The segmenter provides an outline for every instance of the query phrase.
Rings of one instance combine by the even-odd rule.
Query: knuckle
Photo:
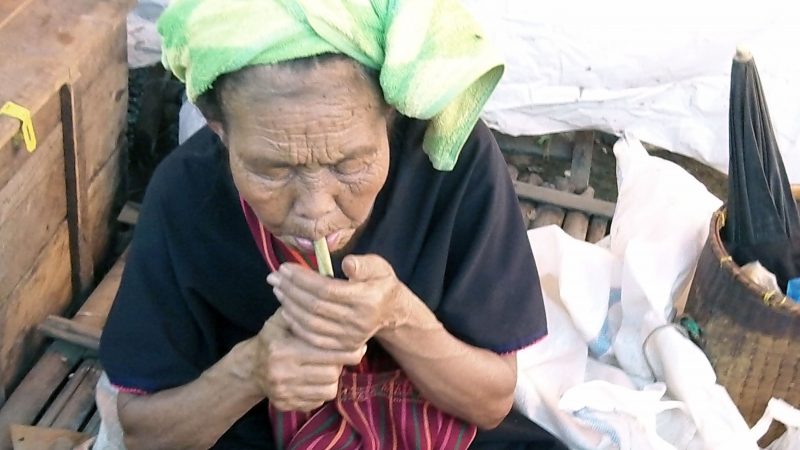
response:
[[[336,398],[338,394],[338,384],[331,384],[327,386],[324,389],[323,393],[325,397],[325,400],[330,400]]]

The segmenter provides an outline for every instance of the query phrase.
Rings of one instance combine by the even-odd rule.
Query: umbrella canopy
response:
[[[729,113],[729,192],[725,238],[728,249],[739,265],[758,260],[776,275],[781,286],[785,288],[787,280],[800,275],[800,218],[772,127],[767,106],[754,60],[750,52],[739,49],[732,65]]]

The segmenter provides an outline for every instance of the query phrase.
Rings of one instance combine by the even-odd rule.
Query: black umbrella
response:
[[[750,52],[738,50],[732,65],[729,114],[729,192],[725,237],[727,248],[739,265],[757,260],[777,276],[780,286],[785,289],[787,280],[800,275],[800,217],[772,127],[767,106],[754,60]]]

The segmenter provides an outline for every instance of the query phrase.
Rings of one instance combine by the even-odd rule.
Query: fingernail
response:
[[[268,284],[273,285],[271,286],[276,287],[280,285],[280,280],[281,278],[279,274],[273,272],[268,275],[267,280]]]

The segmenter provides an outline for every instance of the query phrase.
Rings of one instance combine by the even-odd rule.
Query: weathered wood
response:
[[[65,189],[63,155],[61,137],[61,127],[57,126],[55,131],[48,136],[42,136],[43,141],[37,151],[39,158],[24,165],[21,169],[0,192],[0,269],[0,305],[17,285],[23,274],[27,272],[48,241],[57,227],[66,217]]]
[[[586,190],[589,184],[592,162],[594,138],[594,133],[589,130],[576,131],[570,174],[570,181],[573,187],[574,193],[581,194]]]
[[[582,241],[586,239],[589,226],[589,216],[583,212],[577,211],[569,211],[566,215],[563,226],[564,231],[571,236]],[[594,196],[594,189],[588,185],[581,195],[582,197],[591,198]]]
[[[67,221],[70,239],[70,261],[72,273],[73,298],[82,297],[89,289],[92,283],[94,274],[94,265],[89,240],[83,231],[87,228],[89,219],[88,190],[88,179],[86,173],[86,167],[80,159],[75,133],[74,96],[70,85],[64,85],[60,90],[66,192]]]
[[[52,427],[58,416],[73,396],[89,373],[90,362],[85,359],[69,377],[66,384],[59,390],[58,394],[52,402],[47,408],[44,413],[37,421],[35,425],[43,427]]]
[[[126,250],[119,258],[111,269],[102,280],[76,314],[72,320],[83,326],[98,330],[102,330],[113,302],[115,296],[120,284],[121,278],[128,252]]]
[[[98,434],[101,422],[100,413],[99,415],[99,411],[96,407],[91,417],[85,426],[81,431],[86,434],[90,436],[95,436]]]
[[[519,175],[519,171],[517,167],[512,164],[507,164],[509,175],[512,181],[516,181],[518,179]]]
[[[564,209],[548,204],[541,204],[537,206],[536,217],[531,226],[531,228],[538,228],[551,225],[556,225],[561,227],[565,217],[565,213]]]
[[[107,161],[89,185],[88,204],[92,214],[81,234],[91,241],[91,254],[95,264],[99,263],[105,255],[113,233],[115,229],[114,224],[113,208],[115,195],[120,185],[121,175],[121,160],[119,156],[121,152],[115,152]]]
[[[120,213],[116,219],[121,223],[129,225],[135,225],[138,220],[138,218],[141,206],[137,203],[128,201],[123,207]],[[510,168],[514,166],[509,166]]]
[[[599,241],[604,238],[607,234],[608,225],[609,221],[603,217],[595,217],[597,216],[591,218],[589,226],[587,233],[586,241],[591,243],[595,243]]]
[[[13,446],[13,450],[72,450],[90,438],[90,436],[86,434],[63,429],[17,425],[11,425],[11,431]]]
[[[591,198],[586,198],[573,194],[531,185],[526,183],[515,182],[514,185],[518,196],[523,199],[540,203],[544,203],[572,210],[582,211],[588,214],[601,216],[609,218],[613,217],[615,205],[614,203]]]
[[[519,204],[523,219],[526,229],[529,229],[536,218],[537,214],[536,206],[530,202],[524,201],[520,201]]]
[[[81,153],[89,180],[93,180],[112,156],[120,157],[118,152],[122,145],[121,138],[124,134],[127,110],[127,82],[126,35],[125,20],[120,20],[106,31],[106,39],[99,42],[84,58],[79,69],[82,76],[73,84],[75,91],[80,100],[76,109],[76,127]]]
[[[21,138],[18,133],[12,138],[5,141],[0,140],[0,190],[4,187],[14,175],[18,173],[24,164],[40,164],[40,160],[46,158],[40,150],[44,139],[51,135],[59,124],[61,119],[60,112],[60,97],[53,93],[39,110],[32,111],[32,120],[34,124],[38,142],[40,147],[32,153],[27,151]],[[6,116],[0,116],[0,129],[6,124],[15,130],[19,130],[19,122]],[[0,70],[0,87],[9,77]],[[4,97],[0,97],[1,103]]]
[[[57,227],[52,239],[46,244],[45,249],[34,262],[28,273],[23,276],[15,289],[0,304],[0,376],[0,381],[6,388],[10,388],[17,383],[38,353],[44,340],[42,336],[35,332],[34,327],[50,314],[57,314],[62,312],[69,306],[71,290],[71,271],[68,263],[63,256],[69,252],[66,221],[62,221],[61,225]]]
[[[94,399],[95,387],[102,371],[99,364],[96,360],[85,360],[73,377],[83,376],[81,380],[55,417],[50,426],[57,428],[79,431],[79,429],[90,417],[94,410],[95,403]]]
[[[0,450],[8,450],[12,448],[9,425],[14,424],[29,424],[33,422],[50,399],[54,392],[61,384],[64,379],[79,363],[83,354],[83,350],[67,343],[56,341],[51,344],[22,382],[14,391],[0,411]]]
[[[102,330],[94,327],[90,326],[65,318],[51,315],[46,318],[37,328],[39,332],[51,338],[63,340],[72,344],[80,346],[89,350],[98,351],[100,340]]]
[[[492,130],[499,147],[505,152],[513,154],[532,154],[540,156],[566,160],[572,158],[572,146],[569,140],[564,136],[558,134],[550,136],[545,141],[544,145],[540,145],[540,136],[512,136],[493,130]]]

